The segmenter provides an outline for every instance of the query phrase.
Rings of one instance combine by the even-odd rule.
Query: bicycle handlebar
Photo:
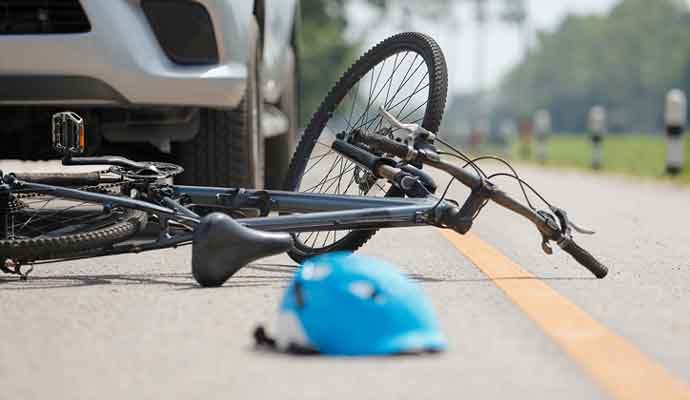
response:
[[[360,134],[358,137],[362,142],[375,149],[384,153],[391,154],[406,160],[410,160],[417,157],[417,152],[412,148],[405,144],[388,138],[382,135]]]
[[[595,275],[597,278],[602,279],[608,274],[608,268],[601,263],[587,251],[578,245],[571,239],[564,239],[559,245],[561,249],[569,254],[577,261]]]
[[[488,198],[499,205],[528,219],[537,227],[544,239],[558,243],[560,247],[577,261],[600,279],[604,278],[608,272],[607,268],[588,252],[576,244],[570,236],[569,232],[565,233],[542,215],[527,207],[496,187],[492,187],[489,193]],[[456,165],[444,161],[436,154],[430,154],[422,150],[418,150],[379,134],[366,134],[360,133],[356,138],[373,149],[393,155],[407,161],[417,161],[448,173],[463,184],[472,189],[478,189],[483,187],[485,180],[481,176],[471,173]]]

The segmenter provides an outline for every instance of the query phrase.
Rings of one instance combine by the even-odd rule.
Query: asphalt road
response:
[[[71,399],[168,398],[238,399],[243,398],[323,399],[522,398],[595,399],[612,397],[612,392],[578,363],[490,279],[433,227],[382,231],[362,251],[397,264],[421,283],[432,299],[451,348],[446,353],[435,356],[368,359],[282,356],[254,350],[250,332],[259,323],[269,322],[295,266],[286,256],[272,257],[247,267],[220,289],[198,289],[190,274],[190,248],[39,266],[26,283],[9,276],[0,277],[0,399],[66,398]],[[678,381],[690,384],[690,268],[690,188],[661,183],[522,166],[523,175],[555,203],[567,209],[574,220],[599,232],[595,237],[581,239],[582,244],[611,266],[610,277],[597,281],[561,251],[550,258],[541,253],[538,234],[529,224],[492,205],[486,208],[474,232],[535,276],[532,281],[541,281],[664,368]],[[450,197],[466,193],[454,186]],[[15,166],[0,162],[3,171]]]

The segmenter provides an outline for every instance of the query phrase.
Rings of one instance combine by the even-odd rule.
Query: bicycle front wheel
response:
[[[447,68],[443,53],[437,43],[428,36],[418,33],[401,33],[385,40],[368,51],[350,67],[331,90],[309,123],[298,145],[288,170],[284,189],[293,191],[364,196],[402,196],[401,192],[387,182],[377,179],[371,171],[355,164],[332,149],[330,145],[337,134],[346,138],[355,131],[376,133],[389,126],[377,110],[382,106],[402,122],[420,124],[429,131],[437,132],[443,115],[447,92]],[[288,254],[298,262],[307,257],[331,251],[346,250],[357,250],[375,234],[376,230],[307,232],[295,235],[295,248]]]

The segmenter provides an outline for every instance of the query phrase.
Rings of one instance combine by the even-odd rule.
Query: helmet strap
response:
[[[276,340],[271,337],[267,334],[265,329],[263,325],[260,325],[255,328],[253,335],[255,342],[256,346],[261,347],[267,347],[274,350],[276,349]]]
[[[318,351],[310,347],[301,345],[291,342],[286,349],[279,349],[277,345],[277,341],[266,333],[266,331],[263,325],[258,325],[253,334],[256,346],[276,351],[284,350],[285,353],[296,355],[315,355],[320,354]]]

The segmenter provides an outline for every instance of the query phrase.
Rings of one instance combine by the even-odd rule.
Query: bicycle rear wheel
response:
[[[110,207],[106,205],[64,198],[47,193],[17,191],[0,193],[0,268],[9,263],[24,263],[33,261],[64,258],[98,251],[130,238],[146,225],[148,216],[145,212],[119,207]],[[105,191],[105,187],[92,187],[87,189]]]
[[[331,90],[309,123],[299,143],[287,173],[284,189],[294,191],[365,196],[402,196],[401,192],[387,182],[376,179],[372,172],[355,164],[333,150],[330,145],[336,133],[346,137],[356,130],[368,133],[376,133],[390,125],[377,113],[381,105],[404,123],[417,123],[434,133],[438,130],[444,110],[447,92],[447,67],[442,51],[434,40],[420,33],[403,33],[388,38],[371,49],[350,67]],[[357,250],[375,234],[376,230],[357,230],[351,231],[309,232],[295,235],[295,248],[288,253],[298,263],[307,257],[326,252],[342,250]]]

